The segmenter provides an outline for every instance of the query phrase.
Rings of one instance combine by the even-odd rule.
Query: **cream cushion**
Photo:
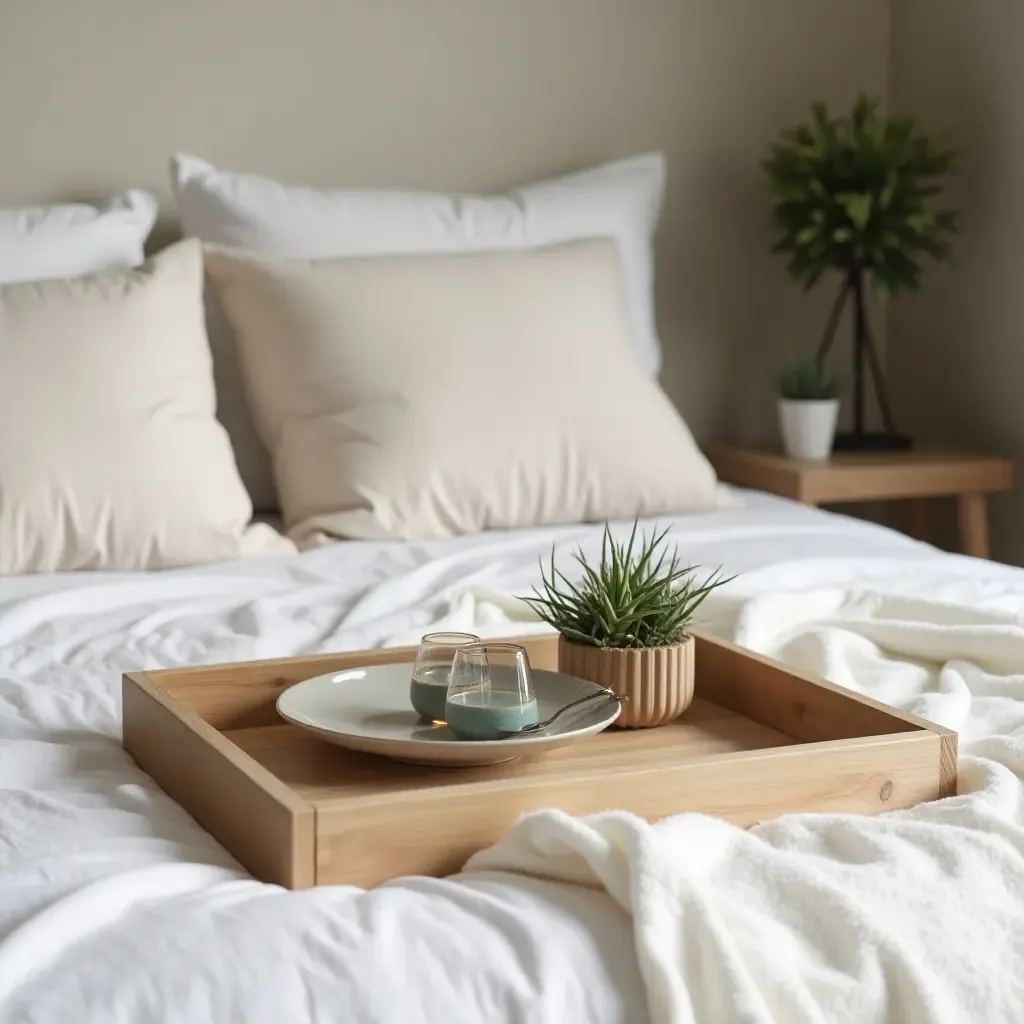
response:
[[[197,242],[183,242],[135,270],[114,270],[87,277],[0,286],[0,574],[81,569],[153,569],[289,549],[291,545],[267,526],[250,527],[251,505],[235,466],[227,436],[215,418],[211,360],[204,329],[202,250]]]
[[[636,359],[631,347],[630,316],[618,250],[612,240],[591,240],[531,251],[353,258],[314,264],[276,262],[252,253],[207,247],[207,270],[215,292],[235,332],[257,427],[271,454],[286,527],[301,547],[339,538],[430,538],[497,528],[633,517],[707,509],[717,503],[716,478],[673,405]]]

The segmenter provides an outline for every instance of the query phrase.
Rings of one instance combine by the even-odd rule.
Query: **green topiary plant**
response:
[[[669,555],[663,546],[669,529],[637,538],[638,525],[635,521],[628,543],[616,542],[605,524],[600,565],[591,567],[580,549],[573,553],[584,574],[580,584],[575,584],[555,567],[553,547],[548,574],[541,563],[542,588],[523,600],[544,620],[571,642],[603,648],[653,648],[681,643],[697,609],[712,591],[735,577],[724,578],[719,570],[698,584],[695,566],[682,566],[675,550]]]
[[[782,141],[773,145],[763,163],[781,236],[773,250],[789,255],[789,272],[808,289],[828,270],[869,273],[876,292],[884,298],[903,288],[919,288],[921,272],[920,256],[947,259],[958,219],[955,210],[936,209],[933,203],[953,165],[955,152],[944,137],[917,132],[912,118],[881,116],[879,101],[861,95],[849,115],[832,118],[824,104],[813,104],[811,121],[783,132]]]
[[[788,255],[788,272],[808,290],[830,269],[842,274],[842,282],[817,353],[821,361],[831,345],[847,300],[853,300],[853,357],[854,431],[837,439],[837,449],[906,448],[911,441],[895,434],[879,359],[872,342],[864,296],[866,280],[883,301],[900,290],[920,287],[922,258],[947,259],[958,216],[954,210],[937,207],[936,200],[953,165],[956,152],[944,136],[919,132],[913,119],[883,115],[878,100],[860,95],[849,114],[833,118],[824,104],[813,104],[811,120],[785,131],[762,161],[780,234],[773,250]],[[864,370],[870,371],[886,431],[883,435],[866,432]]]
[[[816,401],[837,399],[842,391],[840,381],[822,362],[815,358],[803,358],[793,360],[784,365],[778,374],[777,387],[781,398],[793,401]]]

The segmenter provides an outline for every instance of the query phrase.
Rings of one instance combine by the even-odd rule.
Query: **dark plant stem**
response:
[[[863,274],[851,271],[850,286],[854,294],[855,313],[854,322],[854,347],[855,435],[863,435],[865,415],[864,402],[864,367],[867,362],[886,433],[894,434],[893,420],[885,388],[884,378],[867,316],[864,297]]]
[[[823,361],[834,340],[840,319],[845,306],[850,286],[849,278],[844,278],[827,320],[822,340],[817,351],[816,359],[819,364]]]
[[[869,327],[866,334],[866,343],[865,347],[872,379],[883,421],[885,431],[890,434],[895,434],[891,409],[888,402],[883,374],[878,356]]]
[[[850,271],[849,286],[853,293],[854,303],[853,348],[854,420],[854,435],[859,437],[865,434],[865,403],[863,373],[863,366],[865,358],[865,336],[867,331],[863,292],[863,276],[859,270]]]

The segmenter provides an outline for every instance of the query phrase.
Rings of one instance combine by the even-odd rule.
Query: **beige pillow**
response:
[[[202,253],[199,243],[188,241],[172,247],[138,269],[111,271],[88,277],[0,286],[0,574],[81,569],[152,569],[291,549],[291,545],[267,526],[250,527],[251,505],[239,476],[225,432],[214,417],[215,398],[202,309]]]
[[[337,538],[428,538],[502,528],[701,510],[716,505],[716,478],[671,402],[641,368],[631,348],[629,312],[617,247],[612,241],[592,240],[532,251],[352,258],[315,264],[274,262],[263,256],[208,246],[206,270],[236,334],[257,428],[271,453],[286,525],[293,539],[306,546]]]

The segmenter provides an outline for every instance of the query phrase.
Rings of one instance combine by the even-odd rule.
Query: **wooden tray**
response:
[[[554,806],[578,815],[619,807],[653,819],[689,810],[715,814],[745,827],[785,813],[803,811],[879,812],[949,795],[956,789],[957,734],[706,635],[696,634],[696,700],[675,724],[648,730],[613,730],[548,754],[484,768],[429,770],[331,746],[282,721],[275,711],[275,699],[287,687],[320,673],[366,665],[414,661],[415,648],[398,648],[124,675],[123,682],[124,745],[140,765],[258,878],[292,888],[345,883],[369,887],[401,875],[455,873],[472,853],[494,843],[521,813]],[[521,639],[535,667],[557,669],[558,639],[546,636]]]

